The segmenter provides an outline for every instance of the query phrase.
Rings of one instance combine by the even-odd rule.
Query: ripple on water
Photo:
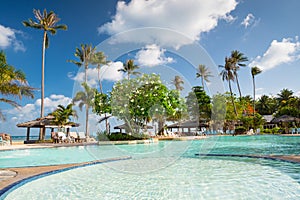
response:
[[[220,160],[193,158],[180,158],[170,165],[155,171],[142,173],[130,173],[119,170],[124,166],[135,166],[137,161],[133,159],[91,166],[75,169],[46,177],[30,182],[11,192],[6,199],[113,199],[214,199],[218,198],[227,199],[297,199],[300,195],[300,187],[298,183],[289,176],[272,167],[258,164],[228,160]],[[154,158],[147,158],[138,160],[146,165],[151,163],[154,165],[162,160]]]

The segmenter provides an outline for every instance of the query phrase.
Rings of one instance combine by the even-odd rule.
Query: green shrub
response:
[[[236,128],[235,129],[235,134],[237,135],[241,134],[245,134],[247,130],[246,129],[245,127],[241,126]]]

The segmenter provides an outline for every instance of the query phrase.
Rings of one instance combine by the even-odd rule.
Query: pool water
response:
[[[93,165],[62,172],[31,181],[19,187],[2,197],[6,199],[217,199],[300,199],[300,165],[296,163],[241,157],[200,157],[195,154],[217,154],[268,155],[272,154],[283,155],[300,154],[300,137],[272,136],[230,136],[224,137],[212,137],[205,140],[189,141],[169,141],[156,143],[132,145],[122,145],[94,146],[41,149],[20,150],[0,152],[0,166],[21,166],[44,165],[80,162],[131,155],[132,159]],[[11,158],[3,158],[4,155]]]

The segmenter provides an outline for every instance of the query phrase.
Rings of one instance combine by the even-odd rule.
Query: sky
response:
[[[300,73],[300,44],[299,40],[300,28],[298,20],[300,16],[298,11],[300,4],[299,0],[191,0],[128,0],[124,1],[108,0],[88,0],[84,1],[74,0],[61,1],[57,0],[48,1],[44,0],[12,0],[2,2],[0,9],[0,49],[7,54],[7,62],[16,68],[24,71],[30,86],[39,89],[41,85],[41,63],[42,31],[24,27],[22,21],[34,18],[33,9],[53,11],[62,19],[59,23],[68,25],[68,31],[58,31],[56,35],[49,35],[50,45],[46,51],[45,74],[45,113],[52,112],[59,104],[67,105],[77,91],[81,89],[78,83],[83,80],[83,71],[67,60],[76,60],[75,49],[82,44],[90,44],[97,46],[97,50],[103,51],[111,62],[110,66],[102,66],[101,75],[105,92],[110,92],[113,83],[124,78],[124,74],[117,71],[127,59],[134,59],[143,72],[160,74],[165,82],[171,87],[171,77],[178,75],[182,76],[185,82],[183,95],[188,93],[192,86],[201,84],[200,79],[195,78],[195,67],[200,64],[207,65],[215,77],[205,86],[212,96],[215,92],[223,92],[227,90],[227,82],[223,83],[218,75],[220,71],[217,66],[224,65],[225,56],[230,56],[231,50],[237,50],[245,54],[248,58],[247,66],[239,71],[239,79],[243,95],[252,95],[252,81],[250,73],[250,67],[257,66],[264,71],[256,77],[256,92],[258,97],[263,94],[275,96],[284,88],[292,89],[296,95],[300,96],[300,81],[298,77]],[[24,135],[26,130],[17,128],[15,124],[38,118],[40,110],[40,90],[36,90],[34,99],[28,99],[24,98],[17,102],[22,106],[18,109],[0,103],[1,109],[6,117],[6,122],[0,122],[0,132],[6,132],[16,135]],[[90,86],[97,87],[97,71],[91,65],[88,73]],[[91,114],[90,122],[94,132],[98,129],[97,116]]]

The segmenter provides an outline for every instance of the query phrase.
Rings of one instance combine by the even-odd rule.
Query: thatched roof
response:
[[[42,118],[38,118],[34,120],[30,121],[29,121],[22,123],[17,124],[17,127],[23,127],[28,128],[26,127],[34,128],[38,128],[45,127],[54,128],[58,127],[54,122],[54,116],[49,115]],[[70,127],[78,127],[79,125],[78,123],[70,122],[69,121],[68,125],[64,126],[65,127],[69,126]]]
[[[270,122],[274,123],[289,122],[299,122],[300,120],[299,118],[294,117],[287,115],[282,115],[282,116],[275,118]]]
[[[171,125],[167,126],[167,128],[198,128],[200,126],[207,126],[207,124],[205,123],[199,123],[199,121],[195,120],[189,120],[187,121],[175,123]]]
[[[121,124],[123,125],[115,126],[114,129],[125,129],[127,125],[125,124]],[[147,129],[153,129],[153,127],[152,126],[148,126],[147,124]],[[136,126],[135,126],[131,128],[136,128]],[[144,126],[141,126],[142,129]]]

